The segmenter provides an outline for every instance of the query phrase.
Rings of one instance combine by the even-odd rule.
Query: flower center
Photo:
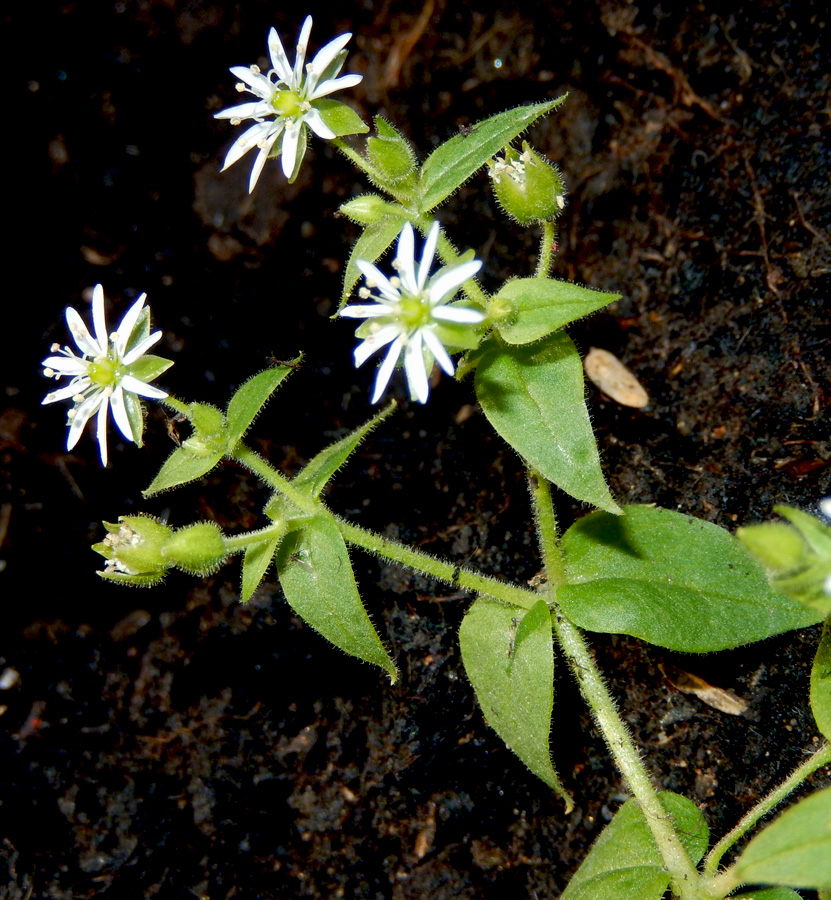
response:
[[[300,115],[304,110],[304,103],[298,94],[291,90],[276,90],[271,98],[271,104],[278,115],[285,117],[294,118]]]
[[[408,330],[416,330],[427,324],[431,320],[430,308],[425,298],[418,296],[412,296],[404,295],[399,304],[399,315],[402,322]]]
[[[111,385],[117,380],[117,375],[115,363],[106,357],[99,357],[90,363],[87,372],[90,381],[103,387]]]

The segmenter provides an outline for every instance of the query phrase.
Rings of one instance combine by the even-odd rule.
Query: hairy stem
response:
[[[825,741],[822,746],[797,768],[786,779],[746,813],[735,827],[717,843],[706,857],[704,863],[704,874],[714,879],[712,886],[715,891],[711,896],[722,896],[726,891],[719,893],[720,885],[715,877],[724,854],[730,849],[751,829],[764,817],[819,768],[831,763],[831,746]]]
[[[539,279],[543,279],[548,277],[550,270],[553,253],[554,243],[554,226],[552,222],[547,221],[543,223],[543,231],[540,244],[540,251],[535,273],[535,277]]]
[[[548,577],[554,632],[589,707],[619,768],[639,803],[670,877],[674,893],[683,900],[695,900],[699,895],[699,876],[658,796],[657,792],[609,692],[581,631],[562,614],[556,602],[556,587],[564,582],[564,567],[558,540],[549,483],[539,474],[532,471],[529,475],[541,550]]]

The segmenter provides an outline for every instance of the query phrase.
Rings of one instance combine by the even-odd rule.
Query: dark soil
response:
[[[39,406],[48,387],[37,366],[52,341],[66,341],[62,312],[99,280],[117,304],[145,289],[175,365],[162,382],[180,396],[220,403],[254,371],[303,351],[307,360],[255,425],[257,447],[289,474],[324,445],[366,419],[371,371],[351,368],[352,329],[331,319],[353,230],[334,210],[365,187],[342,158],[318,140],[293,187],[269,164],[252,199],[246,195],[247,161],[218,174],[234,130],[210,116],[236,97],[227,67],[262,57],[271,24],[292,44],[305,9],[287,13],[273,4],[131,0],[127,2],[16,3],[7,10],[7,217],[13,230],[8,261],[6,404],[0,418],[0,549],[4,566],[0,667],[18,671],[21,680],[0,694],[0,898],[84,898],[554,898],[627,792],[566,673],[558,678],[554,759],[578,805],[570,815],[485,726],[463,675],[455,634],[470,598],[355,553],[354,563],[368,605],[404,675],[393,689],[370,668],[335,651],[293,615],[271,580],[246,608],[237,603],[238,565],[232,563],[204,583],[173,576],[159,589],[140,593],[99,582],[90,544],[102,536],[100,521],[141,510],[169,514],[172,525],[210,516],[231,531],[257,526],[264,496],[246,472],[219,469],[203,484],[145,503],[139,495],[171,448],[162,411],[151,411],[145,451],[113,441],[110,469],[102,471],[90,436],[67,454],[61,410]],[[590,403],[614,494],[624,501],[657,502],[731,527],[765,518],[777,501],[808,509],[831,488],[828,297],[831,280],[831,162],[827,9],[821,2],[596,3],[453,4],[429,0],[424,5],[357,2],[316,16],[313,42],[353,30],[349,68],[366,76],[348,98],[365,116],[386,115],[425,152],[459,128],[509,106],[569,93],[568,105],[530,133],[535,146],[561,166],[571,191],[561,226],[556,274],[623,295],[614,306],[571,330],[579,345],[609,348],[635,371],[654,399],[646,411],[627,410],[591,389]],[[598,637],[597,657],[659,784],[694,798],[718,836],[819,741],[806,703],[808,670],[817,635],[814,630],[707,657],[679,657],[630,639]],[[425,408],[407,407],[378,431],[334,483],[328,502],[353,520],[502,577],[528,581],[538,568],[521,465],[474,410],[469,386],[444,379]],[[485,286],[533,262],[536,240],[502,221],[482,177],[440,211],[452,233],[486,259]],[[746,716],[728,716],[675,689],[663,674],[675,665],[749,700]],[[563,522],[581,511],[563,498]]]

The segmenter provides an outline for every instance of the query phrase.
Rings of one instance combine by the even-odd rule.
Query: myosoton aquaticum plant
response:
[[[144,421],[140,398],[160,402],[190,424],[190,433],[165,461],[144,494],[148,497],[200,479],[226,460],[243,464],[271,494],[257,529],[228,535],[210,521],[176,527],[136,513],[106,524],[106,536],[94,547],[105,560],[101,575],[106,580],[145,586],[160,582],[171,569],[204,576],[236,555],[242,560],[241,601],[248,602],[269,569],[276,573],[288,604],[324,638],[396,680],[396,662],[363,607],[348,550],[356,547],[467,591],[473,599],[458,633],[465,670],[488,723],[535,776],[572,808],[568,782],[556,770],[550,753],[555,653],[565,659],[631,793],[586,855],[562,897],[569,900],[722,900],[728,896],[772,900],[797,899],[796,889],[814,889],[831,898],[831,787],[811,793],[768,823],[761,821],[831,758],[829,744],[814,748],[798,769],[747,812],[732,831],[712,841],[703,814],[690,799],[658,789],[604,682],[588,643],[591,633],[624,633],[673,651],[698,654],[727,649],[826,621],[831,611],[831,531],[827,519],[779,506],[780,519],[730,532],[682,513],[649,505],[620,506],[608,488],[585,400],[583,363],[565,327],[614,301],[616,296],[549,277],[556,218],[565,205],[565,186],[557,168],[522,137],[541,118],[560,112],[564,97],[496,112],[422,156],[400,132],[380,116],[369,127],[343,99],[362,76],[343,74],[350,34],[338,35],[310,57],[311,17],[303,22],[292,62],[274,28],[267,39],[271,68],[233,67],[243,101],[217,114],[244,128],[225,157],[225,169],[256,149],[248,183],[253,192],[266,165],[278,165],[290,182],[304,163],[308,133],[339,148],[371,184],[371,191],[342,205],[339,211],[363,229],[347,261],[339,317],[356,320],[355,366],[378,363],[371,399],[379,403],[393,379],[402,379],[412,400],[429,405],[432,369],[469,381],[475,399],[496,432],[525,461],[542,576],[531,586],[506,582],[389,540],[333,513],[321,499],[323,490],[368,433],[395,410],[391,404],[354,432],[322,449],[291,479],[257,453],[246,437],[258,413],[298,365],[279,364],[245,379],[223,409],[198,401],[184,401],[151,384],[172,364],[147,352],[159,339],[142,296],[128,308],[115,332],[107,333],[102,287],[93,291],[92,332],[72,307],[65,314],[75,349],[54,345],[43,363],[48,378],[70,379],[42,402],[70,401],[67,447],[73,448],[94,416],[101,463],[106,466],[109,414],[124,437],[141,447]],[[510,227],[535,228],[541,245],[535,266],[497,285],[484,278],[477,248],[457,250],[436,210],[473,176],[488,181]],[[808,688],[818,730],[831,738],[831,637],[825,624]],[[562,534],[552,498],[558,490],[593,508]],[[302,390],[302,366],[291,389]]]

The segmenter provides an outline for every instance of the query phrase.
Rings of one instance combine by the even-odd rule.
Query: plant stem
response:
[[[564,582],[564,567],[558,539],[549,483],[538,473],[530,471],[529,475],[541,550],[548,577],[554,633],[613,756],[640,806],[671,879],[673,891],[683,900],[695,900],[699,895],[699,876],[658,796],[657,792],[609,692],[581,631],[562,614],[556,601],[556,587]]]
[[[767,814],[818,769],[831,762],[831,745],[825,743],[778,786],[745,814],[736,826],[715,845],[704,860],[704,875],[715,879],[711,886],[715,892],[711,896],[723,896],[727,891],[720,892],[721,886],[715,877],[724,854],[732,847]]]
[[[223,537],[224,544],[227,551],[232,554],[242,552],[252,545],[260,542],[274,539],[278,539],[284,535],[286,531],[286,523],[280,522],[256,531],[246,533]]]
[[[440,232],[437,247],[439,255],[445,265],[450,265],[456,262],[460,255],[442,229]],[[488,304],[488,297],[472,277],[462,284],[461,289],[469,299],[486,309]]]
[[[384,176],[374,167],[368,159],[349,145],[341,138],[335,138],[330,141],[361,171],[375,184],[385,191],[406,208],[408,204],[408,198],[402,194],[396,191],[394,187],[385,182]]]
[[[547,278],[549,274],[553,252],[554,240],[554,228],[553,223],[547,221],[543,223],[543,232],[541,238],[540,251],[535,274],[535,278],[542,279]]]
[[[474,572],[468,568],[443,561],[423,552],[405,546],[334,516],[336,522],[345,540],[357,546],[390,560],[409,567],[459,588],[491,596],[509,605],[529,609],[541,598],[538,593]],[[309,515],[333,515],[320,502],[296,487],[255,452],[240,441],[234,449],[233,458],[249,469],[274,489],[280,492],[298,508]]]

